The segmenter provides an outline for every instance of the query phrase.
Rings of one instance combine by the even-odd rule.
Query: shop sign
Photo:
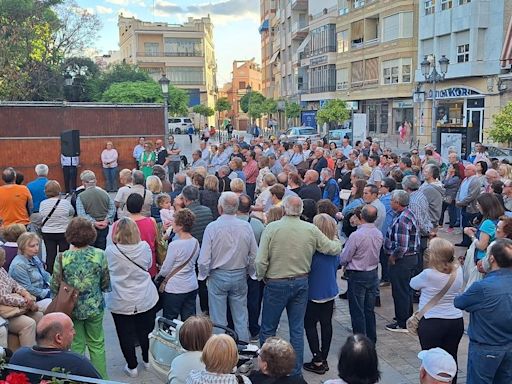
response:
[[[326,55],[310,59],[310,66],[314,66],[323,64],[327,63],[328,60],[327,55]]]
[[[411,100],[401,100],[397,101],[393,101],[393,109],[400,109],[409,108],[413,108],[413,101]]]
[[[358,110],[359,106],[358,101],[346,101],[347,108],[350,110]]]
[[[480,93],[474,90],[468,88],[460,87],[452,87],[447,89],[437,90],[436,93],[436,99],[462,98],[477,95],[481,95]],[[428,99],[432,99],[433,91],[429,89],[428,95]]]

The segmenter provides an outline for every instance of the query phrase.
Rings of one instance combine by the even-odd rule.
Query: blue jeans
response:
[[[235,270],[222,270],[218,269],[211,271],[210,275],[207,281],[208,290],[209,312],[212,322],[223,326],[227,326],[227,302],[229,304],[233,318],[234,327],[241,341],[249,342],[250,338],[248,327],[247,294],[247,270],[244,268]]]
[[[196,305],[197,289],[190,292],[177,294],[164,292],[162,296],[163,312],[163,316],[168,319],[172,320],[180,318],[182,322],[183,321],[196,314]]]
[[[510,347],[500,347],[478,344],[474,342],[470,341],[468,354],[467,377],[466,384],[499,384],[512,383],[512,351]]]
[[[412,290],[409,285],[413,272],[417,266],[418,255],[406,256],[396,261],[394,265],[389,265],[389,273],[392,290],[392,294],[395,310],[395,317],[397,322],[402,328],[406,328],[406,321],[413,314],[412,297]]]
[[[257,336],[260,332],[259,317],[260,317],[262,297],[262,288],[263,282],[255,280],[253,280],[249,277],[247,278],[248,290],[247,303],[249,323],[249,329],[251,336]]]
[[[353,332],[354,334],[359,333],[365,335],[376,344],[376,323],[374,309],[375,305],[375,301],[378,291],[379,282],[378,277],[378,269],[370,271],[359,271],[347,270],[346,275],[348,278],[348,300]]]
[[[450,205],[449,203],[447,207],[449,219],[449,227],[452,228],[456,227],[456,223],[459,221],[458,218],[459,214],[458,209],[455,204],[455,202],[452,202]]]
[[[172,184],[174,177],[174,175],[178,173],[179,174],[181,161],[172,161],[168,163],[168,166],[169,180]]]
[[[105,188],[107,192],[113,192],[117,191],[117,167],[113,168],[103,168],[103,171],[105,179]]]
[[[300,375],[302,370],[304,347],[304,320],[308,299],[308,277],[302,277],[298,278],[294,278],[274,280],[267,280],[264,288],[262,316],[260,338],[260,344],[262,345],[268,337],[275,336],[283,312],[286,307],[288,318],[290,337],[290,342],[296,353],[296,363],[291,375]]]

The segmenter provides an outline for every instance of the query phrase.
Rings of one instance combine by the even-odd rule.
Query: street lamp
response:
[[[167,78],[165,73],[163,73],[161,78],[159,79],[159,83],[161,87],[164,99],[164,145],[167,145],[168,141],[169,132],[168,123],[168,106],[169,88],[170,80],[168,79]]]
[[[435,56],[431,55],[429,56],[425,56],[423,60],[420,65],[421,67],[421,71],[424,77],[426,82],[429,82],[433,84],[432,91],[432,114],[431,135],[431,139],[432,143],[436,144],[437,140],[437,122],[436,87],[436,83],[443,81],[448,70],[449,60],[444,54],[438,62],[439,64],[439,73],[436,67]]]
[[[248,94],[248,107],[247,112],[249,120],[249,130],[251,126],[251,121],[250,108],[251,104],[252,88],[250,84],[248,84],[246,88],[246,94]]]

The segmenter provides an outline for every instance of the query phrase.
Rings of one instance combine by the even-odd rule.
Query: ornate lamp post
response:
[[[431,136],[431,140],[434,145],[437,141],[437,116],[436,93],[436,83],[443,81],[448,70],[449,60],[444,54],[438,62],[439,64],[439,73],[436,67],[435,56],[431,55],[429,56],[425,56],[423,61],[421,63],[421,71],[425,79],[425,81],[433,84],[432,91],[432,113]]]
[[[165,73],[163,73],[161,78],[159,79],[159,83],[161,87],[163,96],[164,98],[164,145],[166,146],[168,142],[169,131],[168,124],[168,106],[169,88],[170,80],[168,79],[167,78]]]

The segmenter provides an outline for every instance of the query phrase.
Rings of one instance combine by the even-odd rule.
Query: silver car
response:
[[[300,144],[304,143],[308,139],[312,140],[310,141],[315,141],[320,139],[320,135],[318,133],[317,129],[309,126],[302,127],[292,127],[287,130],[281,137],[282,141],[294,144],[296,143]]]
[[[512,161],[512,149],[510,148],[504,148],[492,146],[487,146],[487,152],[489,156],[489,158],[496,158],[501,161],[502,160],[506,159],[510,161]]]

